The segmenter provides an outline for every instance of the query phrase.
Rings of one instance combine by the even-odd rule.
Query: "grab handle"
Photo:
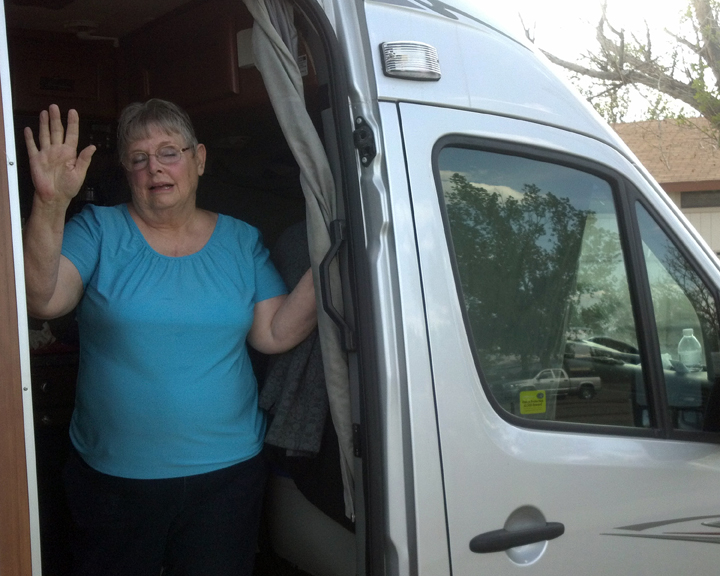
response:
[[[336,220],[330,223],[330,234],[331,246],[320,264],[319,268],[321,301],[324,310],[340,330],[343,348],[347,351],[351,351],[355,350],[355,346],[354,335],[350,327],[342,316],[333,305],[330,277],[330,264],[337,254],[346,238],[345,235],[345,222],[342,220]]]

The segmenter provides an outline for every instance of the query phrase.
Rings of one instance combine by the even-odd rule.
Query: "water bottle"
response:
[[[703,365],[703,357],[701,344],[693,334],[693,329],[683,329],[683,335],[678,345],[678,354],[680,362],[685,365],[686,369],[690,372],[697,372],[701,370]]]

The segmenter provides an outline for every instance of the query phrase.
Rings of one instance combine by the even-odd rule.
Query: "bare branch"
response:
[[[573,72],[601,80],[617,81],[619,78],[616,72],[607,72],[593,69],[582,66],[576,63],[570,62],[557,57],[547,51],[541,50],[542,53],[553,63],[561,66]]]
[[[527,26],[525,24],[521,14],[518,14],[520,21],[524,31],[526,37],[531,43],[535,44],[535,28],[536,24],[534,24],[532,30]]]
[[[670,36],[679,44],[683,45],[696,54],[701,54],[702,48],[698,45],[693,43],[682,37],[677,35],[666,28],[665,27],[664,32]]]
[[[601,92],[592,95],[588,97],[589,102],[590,101],[609,96],[618,92],[623,86],[622,84],[618,83],[613,83],[606,89]]]
[[[601,90],[589,96],[599,110],[611,115],[617,115],[617,100],[620,89],[626,86],[645,87],[678,101],[695,110],[720,131],[720,26],[718,22],[718,0],[687,0],[690,9],[687,14],[696,36],[694,43],[681,34],[665,31],[676,43],[670,54],[653,55],[653,38],[649,25],[645,22],[644,36],[637,37],[613,26],[608,20],[606,1],[601,5],[601,16],[596,26],[597,50],[583,56],[583,62],[568,62],[546,51],[542,51],[550,61],[574,73],[594,80]],[[647,112],[655,117],[664,114],[665,104],[661,105],[661,99],[656,99]],[[714,86],[706,87],[704,73],[710,69],[715,77]],[[526,27],[526,35],[531,36]]]
[[[700,36],[702,40],[702,45],[700,54],[712,71],[716,81],[716,88],[720,90],[720,27],[715,13],[713,12],[711,0],[691,0]]]

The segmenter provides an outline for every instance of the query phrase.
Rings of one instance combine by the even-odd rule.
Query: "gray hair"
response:
[[[118,122],[117,137],[117,148],[121,161],[127,151],[127,147],[133,142],[148,137],[150,127],[155,126],[168,134],[179,134],[185,141],[185,145],[195,148],[198,143],[191,121],[187,113],[177,105],[165,100],[154,98],[143,103],[137,102],[130,104],[123,109]]]

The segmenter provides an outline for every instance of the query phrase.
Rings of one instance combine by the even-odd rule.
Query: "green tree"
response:
[[[592,80],[592,88],[582,88],[583,82],[578,82],[586,97],[609,122],[622,121],[628,109],[628,89],[638,89],[650,94],[647,114],[649,119],[676,116],[683,120],[683,114],[673,114],[668,106],[671,101],[680,102],[708,120],[716,137],[720,131],[720,27],[719,23],[720,3],[716,0],[689,0],[687,8],[681,17],[676,31],[664,30],[672,39],[674,48],[668,53],[657,53],[653,41],[657,39],[646,24],[643,36],[613,27],[607,16],[606,3],[602,4],[601,16],[596,28],[597,49],[587,54],[577,62],[570,62],[543,50],[550,61],[574,73],[577,79],[588,78]],[[530,31],[526,26],[526,34],[532,42]]]

